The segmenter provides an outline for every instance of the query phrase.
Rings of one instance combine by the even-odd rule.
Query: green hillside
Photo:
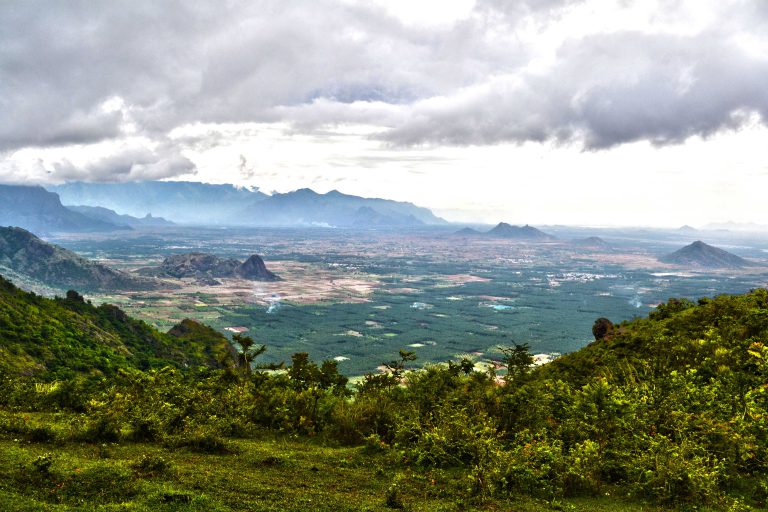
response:
[[[25,282],[29,281],[36,282],[46,287],[52,287],[64,290],[74,288],[80,290],[152,290],[164,285],[151,279],[138,277],[111,268],[100,263],[83,258],[76,254],[57,245],[46,242],[28,231],[17,227],[0,227],[0,271],[7,276],[17,276]]]
[[[129,317],[117,307],[107,304],[96,307],[87,302],[77,292],[69,292],[66,298],[49,299],[21,290],[0,276],[0,372],[12,375],[28,375],[39,374],[48,379],[71,377],[77,374],[114,375],[119,368],[151,369],[170,365],[178,367],[217,366],[229,356],[229,344],[226,338],[205,327],[188,320],[167,334],[158,331],[147,324]]]
[[[6,461],[0,463],[0,504],[11,510],[73,510],[80,506],[102,510],[591,510],[764,510],[768,491],[768,291],[761,289],[742,296],[723,296],[699,301],[669,300],[646,318],[614,325],[602,318],[594,325],[595,343],[542,367],[531,368],[532,358],[523,344],[506,347],[499,363],[506,371],[478,371],[468,359],[411,370],[413,353],[402,351],[398,360],[385,363],[391,372],[366,376],[356,387],[349,387],[333,361],[315,363],[299,352],[281,372],[259,370],[258,357],[265,348],[241,335],[239,360],[249,366],[186,370],[167,342],[171,339],[106,307],[96,309],[74,297],[52,301],[31,296],[4,283],[2,319],[3,340],[14,340],[13,373],[0,380],[0,446]],[[41,354],[40,339],[20,332],[39,333],[43,324],[70,341],[55,346],[92,347],[66,352],[71,361],[96,361],[107,347],[115,354],[96,387],[81,377],[73,380]],[[171,331],[182,348],[200,335],[215,340],[217,333],[187,321]],[[31,377],[19,376],[19,366],[37,369],[34,364],[51,364],[59,379],[43,383],[44,370]],[[175,362],[176,368],[137,370],[160,365],[160,354]]]

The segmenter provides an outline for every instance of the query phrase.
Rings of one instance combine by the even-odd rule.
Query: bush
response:
[[[713,503],[721,497],[719,486],[723,463],[702,452],[688,440],[676,445],[664,436],[658,435],[652,440],[648,449],[638,454],[633,468],[636,472],[633,487],[635,493],[665,505],[676,505],[686,503]]]
[[[119,426],[115,420],[105,415],[98,415],[89,420],[84,431],[80,434],[76,436],[78,440],[85,442],[96,442],[100,443],[104,442],[113,443],[118,441],[121,436]]]
[[[162,476],[168,474],[172,469],[172,464],[164,458],[158,455],[150,454],[144,454],[137,460],[132,463],[131,467],[136,475],[145,478]]]
[[[515,443],[506,450],[497,452],[485,462],[483,474],[488,488],[511,494],[521,494],[549,500],[564,495],[564,486],[563,477],[566,465],[564,460],[562,444],[559,440],[553,440],[523,432],[517,436]]]
[[[395,447],[402,451],[408,460],[412,460],[421,465],[436,467],[471,465],[480,464],[497,446],[497,432],[494,422],[483,414],[471,414],[466,409],[445,404],[443,408],[437,410],[431,417],[424,419],[414,416],[406,419],[399,424],[395,439]]]

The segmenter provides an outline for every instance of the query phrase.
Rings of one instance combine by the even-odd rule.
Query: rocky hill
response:
[[[235,269],[235,274],[244,279],[260,281],[275,281],[280,279],[277,275],[268,270],[262,258],[255,254],[253,254]]]
[[[483,235],[483,233],[473,228],[465,227],[453,233],[454,237],[455,236],[474,237]]]
[[[124,226],[119,226],[104,220],[92,218],[67,208],[63,206],[58,195],[47,191],[41,187],[33,186],[0,185],[0,226],[18,226],[39,233],[68,232],[91,232],[125,230],[131,228]]]
[[[159,267],[145,270],[144,274],[177,278],[194,278],[202,284],[218,284],[215,278],[227,278],[238,277],[244,279],[259,281],[272,281],[279,280],[278,276],[268,270],[262,259],[257,255],[252,255],[243,262],[236,259],[224,258],[205,253],[187,253],[168,256]]]
[[[700,241],[696,241],[691,244],[658,259],[662,262],[689,267],[707,268],[709,269],[724,268],[741,268],[754,265],[754,263],[729,252],[712,246]]]
[[[514,226],[504,222],[501,222],[485,234],[496,237],[520,240],[543,241],[555,240],[555,237],[541,231],[534,227],[528,225],[522,226]]]
[[[70,251],[42,240],[30,232],[18,227],[0,227],[0,273],[11,274],[35,281],[49,287],[61,289],[75,289],[91,291],[126,290],[144,290],[155,289],[161,284],[156,281],[138,277],[113,269],[105,265],[85,259]]]
[[[586,238],[576,239],[572,241],[572,245],[582,249],[599,250],[611,250],[612,246],[602,238],[596,236],[592,236]]]

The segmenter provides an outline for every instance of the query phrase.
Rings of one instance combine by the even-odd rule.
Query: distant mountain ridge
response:
[[[528,225],[522,226],[514,226],[504,222],[501,222],[487,233],[493,236],[523,240],[555,240],[554,236],[545,233],[538,229]]]
[[[309,227],[314,226],[371,229],[379,229],[448,224],[445,220],[436,216],[428,209],[405,202],[375,198],[366,198],[345,194],[335,190],[322,194],[306,188],[286,193],[267,195],[255,189],[238,188],[232,185],[216,185],[192,182],[147,182],[101,184],[74,182],[48,188],[61,195],[64,204],[98,206],[140,217],[150,212],[176,222],[203,225],[262,226],[286,227],[297,226]]]
[[[97,206],[67,206],[68,209],[82,214],[88,217],[96,220],[106,222],[118,226],[123,226],[133,228],[174,226],[174,223],[161,217],[154,217],[151,213],[147,213],[145,216],[140,218],[124,214],[119,214],[113,210]]]
[[[85,259],[74,253],[56,245],[43,241],[25,229],[14,227],[0,228],[0,274],[6,269],[12,271],[4,273],[17,275],[34,280],[48,287],[63,289],[75,289],[92,291],[111,290],[145,290],[156,289],[160,284],[150,280],[141,278],[113,269],[102,264]]]
[[[101,219],[95,219],[64,207],[58,195],[38,186],[10,185],[0,185],[0,226],[17,226],[38,233],[67,232],[89,232],[125,230],[131,228],[124,226],[120,226]]]
[[[448,224],[445,220],[435,216],[430,210],[408,203],[376,198],[365,198],[344,194],[335,190],[322,194],[306,188],[283,194],[274,194],[248,208],[245,214],[251,218],[259,219],[264,225],[281,226],[297,225],[302,226],[321,226],[367,228],[406,227],[416,227],[430,224],[435,225]]]
[[[749,232],[764,232],[768,231],[768,225],[753,223],[745,223],[729,221],[727,222],[719,222],[709,223],[701,228],[705,230],[717,230]]]
[[[692,267],[706,268],[710,269],[719,268],[741,268],[755,265],[754,263],[722,249],[707,244],[701,241],[696,241],[672,253],[659,258],[661,262]]]
[[[472,228],[466,227],[454,233],[454,236],[477,237],[489,237],[503,238],[526,241],[551,241],[557,238],[553,236],[527,224],[523,226],[517,226],[511,225],[505,222],[501,222],[488,231],[484,232],[479,231]]]
[[[252,203],[268,197],[257,190],[236,187],[232,185],[221,185],[179,181],[173,182],[153,181],[108,183],[69,182],[61,185],[47,186],[48,189],[59,194],[63,203],[67,205],[99,206],[140,218],[151,212],[174,222],[193,224],[223,224],[239,214]]]

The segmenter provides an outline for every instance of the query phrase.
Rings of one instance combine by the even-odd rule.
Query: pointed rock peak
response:
[[[276,275],[268,270],[264,262],[260,256],[253,254],[236,269],[235,272],[239,277],[250,280],[271,281],[279,280],[280,278]]]

